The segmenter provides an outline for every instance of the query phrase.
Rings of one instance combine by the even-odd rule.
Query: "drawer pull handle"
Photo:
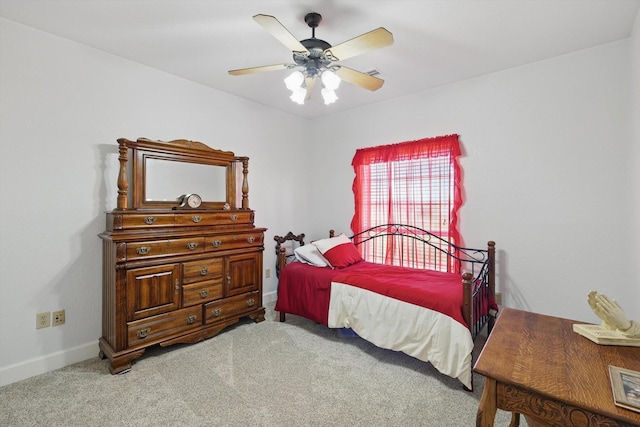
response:
[[[147,216],[142,220],[146,223],[144,224],[150,225],[154,224],[157,220],[158,219],[154,216]]]
[[[192,324],[197,320],[197,316],[195,315],[191,315],[186,318],[186,323],[188,324]]]
[[[202,276],[206,276],[208,273],[208,268],[204,267],[206,268],[202,268],[199,273]]]
[[[216,248],[220,246],[222,242],[223,241],[218,240],[214,240],[212,243],[213,247],[217,247]]]
[[[247,242],[251,244],[252,243],[255,241],[255,238],[252,236],[247,238]]]
[[[150,328],[144,328],[146,329],[138,330],[136,334],[139,339],[142,339],[147,337],[151,331]]]
[[[251,298],[247,300],[246,303],[248,307],[252,307],[255,303],[255,302],[253,298]]]
[[[235,215],[230,215],[230,219],[233,221],[236,221],[238,218],[238,216],[234,214]]]
[[[209,290],[202,290],[201,292],[200,290],[200,295],[202,298],[206,298],[208,296],[209,292]]]
[[[188,250],[193,250],[197,248],[198,244],[197,242],[188,242],[186,246]]]
[[[174,288],[175,294],[178,294],[180,289],[180,283],[178,279],[176,279],[175,282]]]
[[[136,251],[138,255],[145,255],[149,253],[151,249],[152,248],[145,246],[140,247],[136,248]]]
[[[221,315],[222,311],[220,308],[216,308],[211,311],[212,316],[217,317]]]
[[[227,275],[227,284],[230,284],[231,282],[231,276],[229,275]]]
[[[194,223],[198,223],[202,220],[202,216],[197,215],[193,215],[195,216],[192,216],[192,220]]]

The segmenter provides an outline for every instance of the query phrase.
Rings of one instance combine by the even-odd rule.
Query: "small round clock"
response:
[[[184,196],[183,196],[181,204],[182,208],[183,207],[197,208],[201,206],[202,201],[201,197],[197,194],[188,194]]]

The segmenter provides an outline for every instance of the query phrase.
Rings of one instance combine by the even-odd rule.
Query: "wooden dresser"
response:
[[[257,322],[264,320],[265,311],[262,305],[262,258],[265,228],[254,227],[254,212],[248,208],[248,157],[236,157],[233,153],[212,149],[201,143],[183,140],[165,142],[142,139],[135,141],[120,139],[120,172],[118,180],[118,207],[107,215],[106,231],[100,235],[103,241],[103,291],[102,336],[99,341],[100,356],[109,360],[111,373],[119,373],[131,369],[131,362],[142,355],[147,347],[154,345],[166,346],[177,343],[193,343],[213,336],[246,315]],[[189,187],[206,188],[210,177],[212,187],[221,186],[212,196],[198,195],[189,198],[180,196],[190,192]],[[150,180],[161,176],[160,192],[167,191],[174,197],[158,198]],[[186,176],[192,166],[196,176],[192,184]],[[236,197],[236,183],[241,183],[242,197]],[[216,172],[209,177],[205,171],[209,165]],[[132,174],[132,194],[129,193],[129,174]],[[151,172],[152,168],[160,167],[162,172]],[[166,175],[176,175],[165,181]]]

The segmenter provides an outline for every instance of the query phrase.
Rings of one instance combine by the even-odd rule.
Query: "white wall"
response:
[[[638,186],[627,185],[633,177],[638,182],[640,87],[636,71],[631,95],[631,65],[640,70],[638,22],[632,39],[513,69],[311,122],[296,118],[0,18],[0,385],[97,355],[101,326],[101,246],[97,234],[104,230],[104,212],[116,206],[117,137],[188,138],[250,157],[250,206],[256,210],[256,225],[268,227],[264,267],[274,266],[272,235],[292,230],[315,238],[325,236],[330,228],[347,231],[353,212],[351,159],[356,148],[458,132],[466,153],[462,159],[466,192],[461,224],[468,245],[484,245],[489,238],[498,241],[498,281],[507,305],[560,316],[596,321],[584,301],[588,289],[598,289],[622,301],[628,312],[640,313],[640,293],[634,269],[638,255]],[[67,323],[60,327],[35,330],[35,313],[66,308]],[[271,297],[277,286],[273,276],[265,281],[266,297]],[[300,144],[298,136],[311,134],[314,129],[316,138]]]
[[[636,17],[634,28],[630,41],[631,68],[630,73],[632,81],[631,102],[632,134],[630,155],[632,170],[632,178],[630,183],[631,193],[634,203],[633,216],[633,229],[631,235],[634,241],[634,249],[632,253],[632,259],[633,265],[637,268],[640,257],[640,11]],[[640,276],[636,270],[635,276],[627,285],[636,292],[631,294],[633,300],[640,301]],[[634,318],[640,321],[640,308],[636,304],[636,309]]]
[[[464,172],[465,203],[461,213],[461,231],[467,245],[483,247],[488,240],[496,240],[498,252],[497,280],[506,305],[542,313],[594,322],[598,320],[585,302],[589,289],[596,289],[620,300],[628,311],[640,319],[640,301],[638,297],[637,259],[631,256],[634,239],[630,231],[639,220],[632,215],[631,157],[629,40],[615,43],[515,68],[327,118],[313,121],[317,138],[313,155],[316,161],[314,196],[318,215],[327,220],[310,225],[309,229],[319,235],[326,233],[323,227],[348,230],[353,211],[351,160],[357,148],[455,133],[460,135],[465,154],[460,161]]]
[[[249,156],[250,207],[256,210],[256,226],[267,227],[264,263],[273,270],[275,259],[272,242],[274,233],[295,225],[305,193],[293,177],[287,162],[303,156],[297,136],[304,133],[305,121],[48,34],[0,18],[0,216],[0,385],[98,355],[97,340],[101,334],[101,242],[97,235],[105,229],[105,211],[115,208],[117,192],[117,138],[188,139],[201,141],[213,147]],[[35,313],[66,309],[66,325],[35,330]],[[265,281],[265,293],[274,298],[276,281],[274,275]],[[281,164],[284,174],[273,173]]]

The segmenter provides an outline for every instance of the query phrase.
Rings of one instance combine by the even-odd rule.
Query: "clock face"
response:
[[[191,194],[187,196],[187,205],[192,208],[196,208],[200,206],[202,202],[202,200],[200,196],[196,194]]]

